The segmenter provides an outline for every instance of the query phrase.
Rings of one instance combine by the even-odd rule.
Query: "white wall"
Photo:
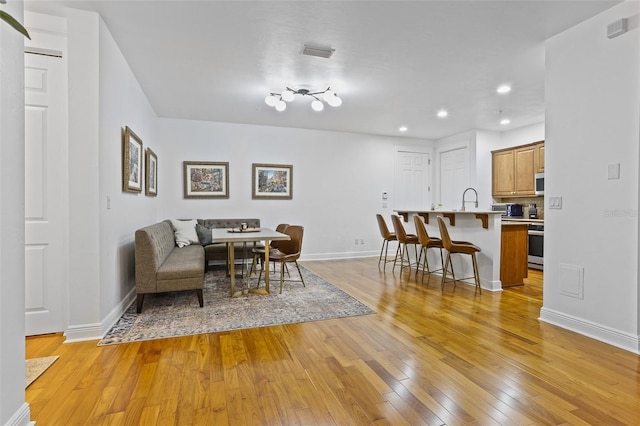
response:
[[[0,26],[0,220],[0,424],[27,425],[30,417],[29,406],[24,399],[25,369],[25,350],[24,343],[25,321],[24,309],[25,303],[24,234],[24,75],[23,36],[3,22]],[[23,1],[13,1],[1,7],[15,18],[23,23]]]
[[[136,229],[154,222],[161,202],[168,198],[160,192],[158,197],[145,196],[144,190],[140,193],[122,192],[122,140],[121,129],[126,126],[130,127],[143,142],[143,149],[151,148],[155,152],[160,143],[157,138],[157,118],[141,88],[105,24],[100,19],[99,28],[99,140],[98,154],[99,168],[99,196],[97,202],[97,210],[99,219],[100,281],[100,305],[101,319],[107,323],[119,317],[122,308],[121,303],[135,288],[134,264],[134,233]]]
[[[545,267],[543,319],[637,352],[639,323],[638,312],[638,193],[640,106],[640,30],[638,26],[640,3],[629,0],[549,40],[546,46],[546,128],[545,198],[547,207],[549,197],[562,197],[562,210],[547,209],[545,215]],[[629,18],[629,32],[614,39],[606,38],[607,25],[621,18]],[[607,180],[607,172],[609,164],[620,164],[620,180]]]
[[[142,140],[145,148],[153,143],[156,117],[121,53],[102,20],[96,13],[67,8],[68,32],[69,106],[70,206],[70,240],[69,324],[65,333],[68,341],[101,337],[119,316],[133,296],[134,287],[133,254],[133,238],[135,229],[155,221],[159,200],[140,194],[122,192],[122,144],[121,127],[130,126]],[[107,209],[107,197],[110,197],[110,209]]]
[[[333,132],[207,122],[162,119],[160,123],[158,137],[162,146],[158,148],[159,190],[163,197],[161,218],[202,218],[259,217],[263,226],[274,228],[279,222],[304,225],[303,259],[336,258],[378,254],[381,241],[374,214],[380,213],[387,217],[393,213],[393,193],[394,159],[397,145],[411,142],[406,139]],[[229,199],[183,199],[183,161],[202,161],[229,162]],[[252,163],[285,164],[293,165],[293,200],[251,200]],[[388,208],[382,209],[382,191],[389,192]],[[355,238],[365,240],[363,245],[354,245]]]

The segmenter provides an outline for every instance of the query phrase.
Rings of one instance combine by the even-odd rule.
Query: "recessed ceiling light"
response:
[[[408,129],[406,126],[402,126],[397,129],[401,132],[405,132],[409,130]]]
[[[496,89],[497,93],[501,94],[505,94],[510,92],[511,91],[511,87],[508,85],[501,85]]]
[[[508,118],[505,118],[501,119],[500,123],[501,125],[505,125],[510,124],[510,120]]]
[[[440,118],[444,118],[448,116],[448,111],[443,109],[442,109],[437,112],[437,117]]]

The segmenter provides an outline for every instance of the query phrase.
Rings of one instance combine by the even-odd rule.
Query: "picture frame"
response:
[[[140,193],[142,190],[143,142],[127,125],[123,131],[123,146],[122,155],[123,173],[122,177],[123,183],[123,191]]]
[[[269,164],[264,164],[254,163],[252,166],[252,199],[273,199],[290,200],[293,196],[293,165]]]
[[[158,164],[157,155],[149,148],[147,148],[145,158],[145,194],[148,196],[157,196],[157,188],[158,168]]]
[[[229,198],[229,162],[215,162],[183,161],[184,183],[184,198],[190,198],[195,199],[200,198],[204,199],[215,198]]]

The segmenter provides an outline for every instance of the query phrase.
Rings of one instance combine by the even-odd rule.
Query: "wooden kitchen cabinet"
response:
[[[534,175],[538,166],[536,159],[536,144],[531,144],[518,147],[502,150],[492,152],[492,195],[497,198],[504,197],[531,196],[535,196],[535,188]]]
[[[536,150],[535,156],[536,158],[536,173],[543,173],[545,164],[544,162],[545,160],[544,154],[545,154],[544,142],[540,143],[538,143],[535,148]]]
[[[502,283],[502,288],[524,285],[524,280],[528,275],[528,224],[524,223],[502,223],[501,242],[500,278]]]

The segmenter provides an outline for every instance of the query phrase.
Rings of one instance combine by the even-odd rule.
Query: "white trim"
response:
[[[63,333],[66,338],[65,343],[70,343],[89,340],[97,340],[102,339],[103,335],[101,323],[95,323],[93,324],[77,325],[66,328],[68,329]]]
[[[310,260],[323,260],[346,259],[360,258],[379,257],[379,251],[364,251],[362,252],[351,252],[329,253],[321,253],[301,256],[300,259],[301,261]]]
[[[617,347],[640,355],[640,336],[635,335],[618,330],[553,310],[543,307],[541,310],[539,320],[577,333],[585,336]]]
[[[106,334],[116,323],[120,319],[124,313],[135,300],[136,298],[136,291],[134,286],[126,296],[120,302],[102,321],[102,334],[100,338],[103,338]]]
[[[30,421],[30,408],[29,404],[25,402],[20,407],[11,417],[4,426],[18,426],[35,425],[35,422]]]

